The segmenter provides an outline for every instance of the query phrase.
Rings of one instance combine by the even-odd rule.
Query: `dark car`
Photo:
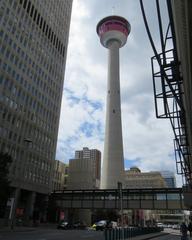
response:
[[[69,222],[64,221],[60,221],[58,225],[57,224],[57,229],[64,229],[65,230],[74,228],[73,227],[73,225],[68,223]]]
[[[73,225],[74,229],[86,229],[86,227],[87,227],[85,223],[81,221],[77,221],[79,222],[75,222]]]

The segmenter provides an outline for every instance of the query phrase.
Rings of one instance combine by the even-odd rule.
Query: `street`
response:
[[[104,240],[103,233],[103,232],[98,231],[78,230],[66,230],[48,229],[36,229],[32,231],[16,232],[0,232],[0,240],[65,240],[78,240],[76,239],[84,240],[82,239],[91,240]]]
[[[180,240],[181,238],[181,236],[173,234],[168,234],[170,235],[160,236],[162,237],[153,238],[154,240],[158,240],[156,239],[161,240]]]
[[[78,240],[76,239],[85,240],[83,239],[90,240],[104,240],[103,232],[99,231],[85,230],[62,230],[43,228],[37,228],[32,230],[24,231],[18,231],[20,230],[0,232],[0,240],[65,240]],[[152,239],[165,240],[180,240],[181,238],[179,230],[172,230],[168,229],[164,231],[170,233],[169,235],[161,236]],[[136,237],[131,239],[135,240],[134,239],[136,240],[138,238]],[[145,239],[146,235],[142,237]]]

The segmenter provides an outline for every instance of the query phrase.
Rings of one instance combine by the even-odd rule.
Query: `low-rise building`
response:
[[[126,170],[125,173],[125,180],[124,184],[125,188],[139,188],[162,188],[167,187],[167,185],[164,179],[160,173],[160,172],[155,171],[147,172],[141,172],[141,170],[137,167],[131,167],[130,170]]]
[[[173,172],[169,171],[161,171],[161,174],[164,179],[166,183],[168,188],[174,188],[176,187],[176,183],[175,174]]]
[[[141,172],[141,170],[137,167],[131,167],[130,170],[126,170],[125,173],[125,178],[124,187],[130,189],[154,188],[163,188],[167,187],[166,183],[160,172],[155,171],[147,172]],[[142,226],[147,225],[151,226],[155,224],[157,216],[155,211],[137,209],[139,210],[125,211],[124,211],[127,216],[128,224]]]

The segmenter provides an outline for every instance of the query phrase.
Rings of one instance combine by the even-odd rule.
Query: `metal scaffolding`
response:
[[[161,45],[161,51],[162,52],[158,53],[153,40],[152,37],[147,20],[142,0],[140,0],[140,4],[143,17],[146,29],[154,54],[154,55],[151,59],[153,82],[156,118],[169,119],[173,130],[174,136],[174,144],[175,154],[177,173],[182,175],[187,183],[191,182],[190,158],[190,154],[186,123],[186,116],[185,107],[183,101],[183,78],[181,74],[180,68],[180,64],[177,53],[175,32],[173,19],[172,12],[171,1],[167,0],[167,7],[169,18],[169,22],[167,26],[166,32],[164,37],[161,13],[159,2],[159,0],[156,0],[157,18],[158,18],[160,39]]]

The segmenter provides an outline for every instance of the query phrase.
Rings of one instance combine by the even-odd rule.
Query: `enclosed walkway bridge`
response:
[[[120,209],[120,205],[125,209],[147,209],[168,210],[181,209],[179,210],[188,209],[184,206],[182,188],[159,188],[157,189],[122,189],[121,193],[119,189],[109,189],[103,190],[97,189],[77,190],[73,190],[53,191],[50,197],[50,200],[55,201],[57,206],[66,209]]]

